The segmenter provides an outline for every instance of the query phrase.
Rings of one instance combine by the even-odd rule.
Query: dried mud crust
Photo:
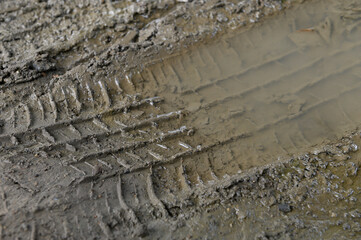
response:
[[[159,52],[169,53],[184,43],[192,43],[223,30],[248,24],[290,5],[279,1],[202,1],[184,2],[165,1],[151,2],[73,1],[69,2],[17,1],[5,1],[1,3],[0,31],[1,127],[0,194],[0,239],[24,238],[37,239],[87,239],[150,238],[184,238],[190,233],[196,237],[203,237],[194,232],[198,225],[195,220],[202,217],[208,211],[217,211],[219,205],[230,206],[253,200],[267,202],[266,207],[278,206],[284,212],[297,212],[296,203],[305,204],[305,200],[296,201],[289,198],[289,191],[297,191],[300,185],[310,188],[313,179],[322,176],[321,165],[327,156],[347,157],[350,150],[356,150],[351,140],[312,156],[293,160],[284,164],[255,169],[248,173],[224,178],[214,173],[212,163],[204,171],[208,172],[210,185],[189,182],[190,171],[197,180],[196,172],[184,164],[182,159],[208,152],[216,152],[222,142],[203,147],[188,145],[197,130],[182,124],[186,113],[179,110],[169,111],[163,108],[163,99],[157,95],[144,97],[137,84],[133,83],[130,73],[158,56]],[[308,229],[278,231],[275,226],[271,233],[266,231],[261,237],[312,234]],[[357,228],[350,214],[341,220],[348,235],[357,234]],[[275,217],[284,226],[292,225],[292,221],[276,215],[268,218],[271,222]],[[229,231],[233,233],[254,237],[259,233],[255,231]],[[340,159],[335,162],[348,167],[349,160]],[[319,193],[307,192],[304,198],[317,197]],[[299,175],[285,174],[289,169],[296,169]],[[261,205],[247,206],[255,210],[264,209]],[[265,220],[256,226],[269,226]],[[324,227],[329,229],[333,223],[327,223]],[[354,195],[360,193],[356,187]],[[327,185],[327,180],[320,188]]]

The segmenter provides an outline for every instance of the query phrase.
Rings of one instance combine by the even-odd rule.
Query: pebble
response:
[[[288,204],[278,204],[278,207],[279,211],[286,213],[290,212],[292,211],[292,207]]]

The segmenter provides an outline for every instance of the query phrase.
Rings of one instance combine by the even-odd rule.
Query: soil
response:
[[[0,239],[312,239],[361,239],[360,165],[361,113],[357,103],[360,99],[360,64],[361,6],[356,0],[288,1],[262,0],[228,1],[160,1],[16,1],[1,1],[0,23]]]

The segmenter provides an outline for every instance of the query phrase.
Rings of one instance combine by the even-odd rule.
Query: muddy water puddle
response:
[[[199,172],[207,172],[206,179],[213,179],[209,176],[213,171],[200,170],[205,165],[215,168],[215,175],[233,174],[242,170],[272,162],[280,158],[301,152],[328,139],[334,139],[357,127],[361,122],[361,110],[359,105],[361,98],[361,20],[360,7],[353,1],[346,1],[341,4],[337,1],[320,1],[304,4],[282,15],[269,19],[255,27],[236,34],[229,34],[213,43],[200,46],[173,57],[169,57],[147,67],[134,77],[134,83],[143,86],[145,92],[165,97],[165,109],[186,111],[187,115],[183,120],[184,125],[194,127],[196,133],[188,143],[190,147],[200,149],[201,154],[183,163]],[[195,182],[201,182],[202,174],[198,173],[193,177]]]

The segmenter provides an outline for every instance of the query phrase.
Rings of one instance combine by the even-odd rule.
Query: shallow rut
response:
[[[230,175],[242,170],[276,161],[278,156],[282,157],[298,153],[327,139],[333,139],[358,126],[361,120],[361,113],[359,107],[361,84],[360,79],[361,59],[359,54],[361,50],[360,31],[355,22],[351,22],[342,17],[348,14],[358,14],[357,10],[344,10],[353,8],[332,3],[321,2],[316,4],[322,9],[327,8],[326,12],[321,12],[310,5],[298,9],[239,34],[222,38],[216,43],[198,47],[175,56],[169,57],[147,67],[134,77],[134,83],[144,85],[145,92],[151,93],[155,89],[164,98],[170,109],[175,108],[183,109],[189,113],[185,122],[197,130],[197,136],[206,136],[206,140],[197,141],[196,136],[190,144],[196,146],[200,143],[210,145],[220,141],[224,146],[223,151],[229,152],[229,156],[221,159],[224,163],[221,171]]]

